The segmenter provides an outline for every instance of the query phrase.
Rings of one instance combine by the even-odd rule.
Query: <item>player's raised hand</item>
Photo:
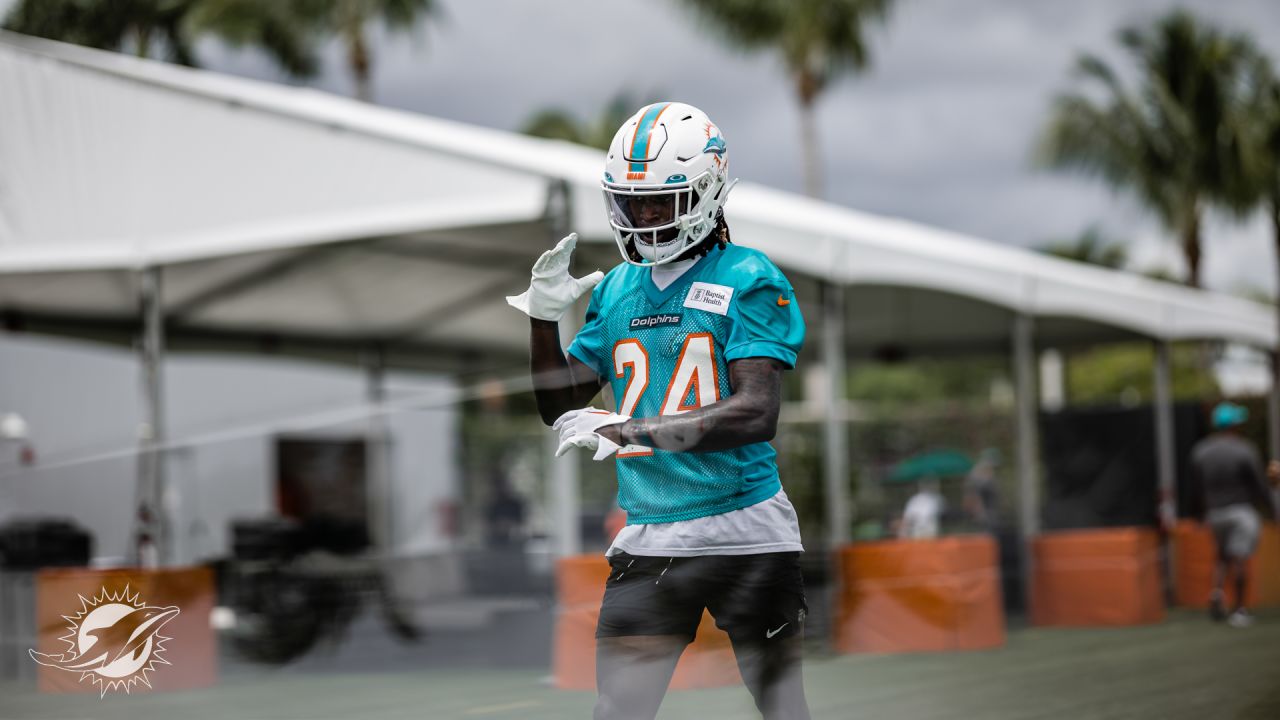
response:
[[[509,304],[534,318],[551,321],[559,321],[578,298],[589,291],[603,279],[604,274],[598,270],[580,278],[570,277],[569,270],[572,253],[576,245],[578,237],[576,233],[571,233],[557,243],[555,247],[543,253],[533,265],[530,288],[522,294],[505,298]]]
[[[569,449],[576,447],[593,451],[593,460],[603,460],[617,451],[620,446],[597,432],[600,427],[626,422],[630,417],[591,407],[568,411],[555,421],[551,429],[559,432],[561,441],[556,453],[557,458],[566,453]]]

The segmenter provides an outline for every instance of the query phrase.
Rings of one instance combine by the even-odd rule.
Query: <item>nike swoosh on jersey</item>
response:
[[[770,639],[773,637],[785,627],[790,623],[788,622],[771,631],[766,631],[766,638]]]

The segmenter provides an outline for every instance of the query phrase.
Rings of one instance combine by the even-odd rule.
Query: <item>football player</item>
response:
[[[770,441],[776,433],[783,371],[793,367],[804,336],[804,323],[790,283],[764,253],[732,244],[722,208],[734,182],[729,180],[727,143],[718,127],[700,110],[684,103],[662,102],[644,107],[619,128],[608,150],[602,184],[611,228],[624,261],[610,271],[573,279],[568,270],[577,235],[569,235],[536,261],[528,291],[507,301],[531,317],[531,366],[539,413],[560,435],[559,455],[575,447],[591,452],[594,459],[616,458],[619,503],[628,519],[606,552],[611,567],[597,626],[597,700],[594,718],[654,718],[682,651],[693,638],[705,607],[728,634],[744,681],[765,718],[809,718],[801,677],[801,644],[807,607],[799,563],[802,548],[796,513],[781,485]],[[591,290],[584,326],[564,353],[557,324],[578,297]],[[613,412],[587,406],[608,381],[617,405]]]

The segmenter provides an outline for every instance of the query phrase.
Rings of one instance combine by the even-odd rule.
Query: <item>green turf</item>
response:
[[[1109,718],[1280,719],[1280,612],[1262,613],[1257,626],[1243,631],[1209,623],[1200,613],[1176,612],[1161,626],[1114,629],[1028,629],[1012,632],[1006,648],[982,652],[809,658],[804,672],[814,718],[907,718],[917,720],[949,718],[1063,718],[1097,720]],[[0,685],[0,718],[72,718],[198,720],[206,718],[289,719],[349,718],[434,720],[438,718],[590,718],[594,693],[553,690],[543,684],[543,673],[526,671],[468,671],[379,674],[302,674],[266,672],[227,680],[216,688],[194,692],[137,696],[46,696],[12,684]],[[743,687],[669,692],[659,717],[704,720],[757,717]]]

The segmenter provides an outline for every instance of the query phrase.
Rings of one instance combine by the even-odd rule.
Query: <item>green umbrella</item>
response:
[[[894,467],[888,479],[889,482],[910,482],[931,476],[940,478],[945,477],[966,475],[972,468],[973,462],[966,454],[953,450],[941,450],[919,454],[901,462]]]

